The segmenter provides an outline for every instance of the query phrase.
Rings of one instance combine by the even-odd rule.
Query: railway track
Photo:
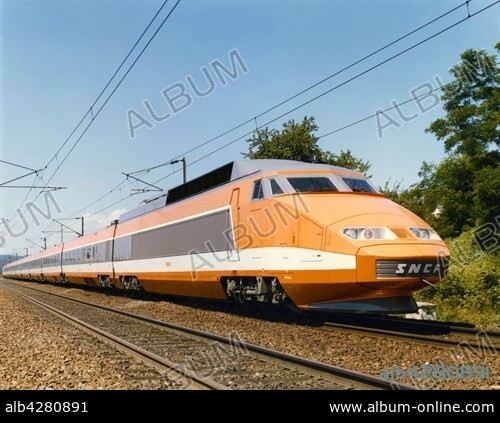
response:
[[[362,334],[369,336],[390,339],[401,340],[444,348],[466,348],[490,354],[498,354],[500,350],[500,331],[488,330],[478,330],[472,324],[453,322],[416,320],[393,316],[346,314],[331,314],[321,320],[321,330],[329,331],[340,330],[348,332]]]
[[[366,320],[367,318],[374,323],[392,326],[398,325],[402,328],[406,327],[415,333],[427,334],[430,335],[442,333],[443,334],[457,333],[470,335],[485,334],[492,338],[500,338],[500,331],[490,330],[479,330],[472,324],[468,323],[443,321],[419,320],[393,316],[375,315],[364,315]],[[351,319],[354,315],[350,315]]]
[[[485,335],[492,339],[496,339],[500,343],[500,331],[496,330],[478,330],[473,324],[458,322],[434,321],[427,321],[388,316],[374,316],[379,320],[384,320],[389,322],[394,321],[406,322],[407,323],[423,327],[438,328],[443,328],[445,332],[450,334],[470,336]]]
[[[466,331],[450,330],[447,335],[422,335],[405,332],[363,326],[332,322],[325,322],[319,329],[329,331],[341,330],[343,331],[388,339],[405,340],[420,344],[430,345],[443,348],[471,348],[478,351],[487,349],[491,353],[500,354],[500,337],[493,331],[482,331],[472,330]]]
[[[377,377],[315,361],[302,358],[242,341],[236,333],[229,337],[225,337],[76,299],[9,282],[1,281],[1,285],[27,300],[58,315],[65,320],[122,351],[124,355],[132,355],[164,373],[176,381],[185,381],[186,388],[219,390],[232,389],[414,389],[409,385],[393,382]]]

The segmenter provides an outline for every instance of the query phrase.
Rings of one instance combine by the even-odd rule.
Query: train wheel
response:
[[[224,290],[229,298],[234,300],[241,304],[251,302],[255,302],[273,304],[285,304],[287,297],[284,291],[281,287],[277,278],[259,277],[242,277],[238,278],[230,278],[222,281]]]
[[[100,285],[104,288],[112,289],[115,288],[115,287],[113,283],[108,275],[101,275],[97,278],[99,278]]]
[[[144,291],[144,290],[137,277],[135,276],[121,276],[120,279],[124,290],[131,291]]]

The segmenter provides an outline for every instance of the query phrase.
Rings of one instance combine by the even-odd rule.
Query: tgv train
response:
[[[242,302],[253,301],[275,304],[290,304],[302,310],[324,310],[345,312],[394,313],[414,312],[417,308],[411,292],[444,280],[449,252],[444,242],[421,218],[383,196],[364,175],[339,167],[281,160],[239,160],[228,164],[143,202],[139,207],[123,214],[107,228],[19,260],[4,267],[3,276],[11,278],[100,286],[110,288]]]

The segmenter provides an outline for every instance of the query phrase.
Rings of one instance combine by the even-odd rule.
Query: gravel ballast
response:
[[[295,355],[378,376],[382,370],[397,366],[409,370],[412,366],[435,365],[451,366],[470,365],[478,365],[489,366],[489,380],[433,380],[420,382],[419,386],[424,389],[496,389],[500,384],[500,360],[497,353],[480,354],[462,349],[446,349],[413,343],[409,341],[378,338],[342,331],[326,331],[310,326],[272,321],[216,310],[212,310],[210,306],[199,307],[166,301],[152,301],[140,300],[70,287],[22,282],[16,281],[16,283],[74,298],[85,300],[170,322],[226,336],[237,334],[242,340]],[[0,363],[0,380],[2,375],[4,365]],[[20,320],[26,327],[31,326],[31,319],[29,325]],[[411,383],[411,378],[401,382]],[[0,331],[0,335],[4,339],[5,335]]]
[[[0,389],[151,389],[170,389],[175,388],[173,383],[161,375],[157,371],[101,342],[48,311],[42,309],[0,286]]]

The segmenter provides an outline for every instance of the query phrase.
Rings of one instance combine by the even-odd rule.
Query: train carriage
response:
[[[382,195],[363,174],[338,167],[281,160],[242,160],[230,163],[179,186],[160,193],[123,215],[107,229],[74,240],[36,256],[5,266],[3,275],[22,278],[33,277],[35,268],[40,268],[40,276],[50,280],[175,295],[244,302],[255,301],[276,304],[292,304],[299,309],[379,313],[399,313],[415,311],[417,307],[411,295],[414,291],[444,280],[449,252],[441,238],[420,218]],[[60,271],[57,277],[57,258],[60,257]],[[52,258],[53,262],[45,262],[43,256]],[[25,271],[18,266],[31,266]]]

